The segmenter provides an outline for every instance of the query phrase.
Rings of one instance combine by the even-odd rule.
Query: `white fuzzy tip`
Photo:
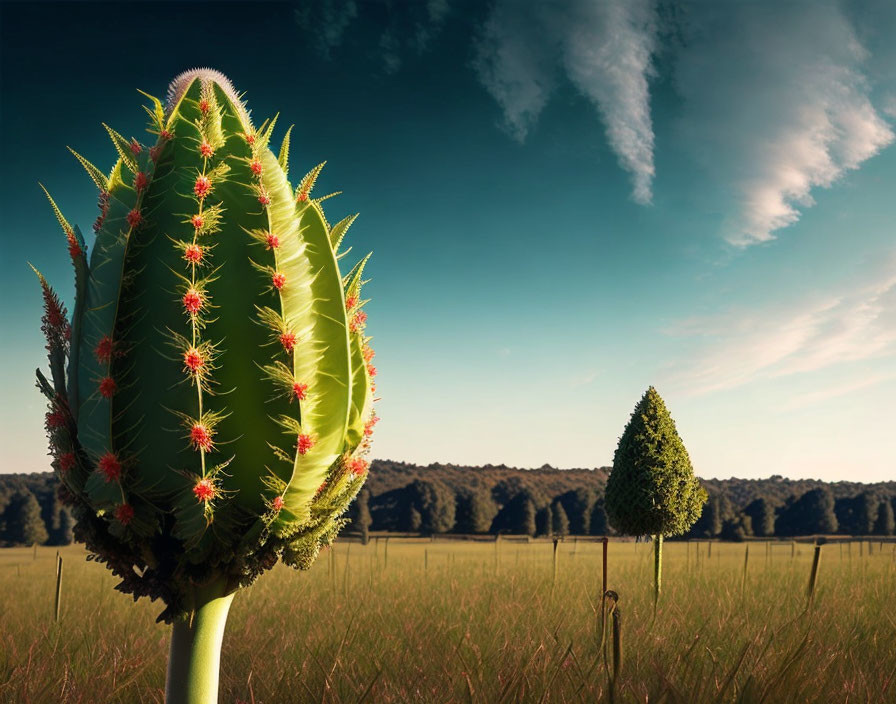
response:
[[[218,85],[231,101],[238,111],[241,120],[246,126],[250,126],[250,119],[244,104],[229,78],[219,71],[206,67],[187,70],[176,76],[169,85],[166,100],[166,115],[170,113],[179,102],[194,80],[199,79],[203,85],[212,82]]]

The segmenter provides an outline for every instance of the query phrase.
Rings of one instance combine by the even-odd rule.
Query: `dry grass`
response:
[[[385,565],[384,546],[341,543],[304,575],[280,567],[235,599],[224,644],[221,702],[283,703],[288,702],[608,702],[608,672],[598,645],[601,544],[564,542],[560,547],[557,582],[553,588],[552,544],[501,542],[496,574],[494,545],[444,542],[413,544],[391,540]],[[755,545],[743,587],[744,546],[716,543],[708,560],[704,546],[698,568],[693,545],[667,544],[664,589],[657,620],[653,620],[651,544],[611,543],[608,587],[620,593],[625,661],[616,688],[615,702],[895,702],[896,628],[891,611],[896,564],[891,546],[871,551],[825,546],[812,610],[804,611],[813,549],[801,544],[792,559],[790,543],[775,544],[770,559]],[[54,625],[55,549],[0,551],[0,696],[1,702],[161,702],[168,632],[153,621],[160,607],[113,592],[114,578],[74,547],[66,548],[61,623]]]

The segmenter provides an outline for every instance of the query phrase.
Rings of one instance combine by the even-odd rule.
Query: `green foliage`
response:
[[[25,490],[16,492],[10,497],[2,516],[4,531],[0,538],[9,546],[29,546],[35,544],[42,545],[47,541],[49,536],[44,522],[41,515],[41,508],[36,498],[30,491]]]
[[[407,530],[414,532],[422,531],[423,526],[423,518],[421,513],[417,507],[412,505],[408,510],[407,523]]]
[[[522,503],[520,514],[520,521],[515,532],[522,535],[535,536],[536,532],[536,526],[535,522],[536,510],[535,503],[529,498],[525,498]]]
[[[785,506],[778,518],[776,524],[776,534],[785,536],[805,534],[826,534],[835,533],[838,528],[837,518],[834,512],[834,500],[830,491],[825,487],[812,490]]]
[[[713,492],[709,497],[698,520],[693,525],[688,532],[688,537],[699,538],[712,538],[720,535],[725,524],[734,518],[734,513],[731,503],[725,495]]]
[[[606,510],[611,525],[619,532],[630,535],[655,535],[670,536],[683,534],[698,518],[707,495],[694,475],[688,454],[662,399],[651,385],[636,406],[618,444],[606,489]]]
[[[836,499],[834,507],[839,532],[851,535],[870,535],[873,531],[878,512],[879,497],[873,492],[865,491],[853,497]]]
[[[721,529],[719,536],[722,540],[735,541],[742,541],[747,537],[752,535],[752,522],[749,517],[742,513],[725,521]]]
[[[350,522],[347,527],[347,530],[361,535],[362,543],[366,545],[369,539],[369,532],[372,521],[369,505],[370,497],[369,489],[365,487],[359,493],[349,510],[348,515]]]
[[[896,519],[894,519],[894,514],[893,507],[890,501],[881,501],[878,508],[878,512],[874,527],[874,534],[885,536],[893,535],[896,530]]]
[[[551,506],[551,527],[553,536],[562,537],[568,535],[570,531],[570,522],[561,501],[557,500]]]
[[[419,518],[419,525],[408,529],[429,534],[450,532],[454,528],[455,522],[455,502],[454,493],[442,484],[423,480],[415,480],[409,488],[412,515],[417,514]]]
[[[600,499],[593,504],[589,522],[589,534],[595,536],[603,536],[609,534],[609,525],[604,500]]]
[[[751,533],[758,537],[768,537],[774,535],[775,523],[775,512],[774,507],[770,501],[764,498],[760,498],[754,500],[744,508],[743,513],[749,518]]]
[[[470,487],[461,487],[456,496],[456,517],[455,532],[466,534],[487,534],[498,510],[488,491],[479,484]]]
[[[536,536],[549,536],[552,534],[553,522],[553,513],[550,505],[541,508],[536,511],[535,524],[536,522]]]
[[[585,487],[581,487],[565,493],[557,499],[562,506],[569,521],[569,532],[574,534],[585,535],[589,533],[590,521],[592,509],[596,501],[596,495]]]
[[[524,488],[511,496],[498,512],[492,524],[490,532],[495,533],[505,533],[534,536],[537,532],[536,520],[537,506],[543,504],[534,493]]]
[[[229,80],[215,71],[199,69],[179,75],[170,85],[167,105],[148,95],[152,145],[143,145],[106,126],[118,158],[109,176],[74,153],[101,192],[95,243],[88,258],[84,239],[49,199],[68,243],[76,274],[76,299],[72,321],[42,276],[51,383],[39,373],[39,386],[50,402],[47,426],[56,471],[76,521],[75,535],[122,579],[121,590],[166,601],[166,621],[182,613],[195,584],[223,577],[230,590],[249,584],[278,560],[305,569],[345,522],[342,516],[366,479],[369,438],[374,424],[371,351],[365,329],[363,262],[345,275],[339,268],[339,246],[354,215],[331,228],[312,187],[322,167],[317,167],[295,187],[287,178],[289,135],[277,155],[268,148],[276,118],[256,127]],[[61,514],[45,516],[53,531],[62,531]]]
[[[71,545],[74,541],[74,532],[75,520],[70,510],[66,507],[61,510],[58,530],[52,539],[54,545]]]

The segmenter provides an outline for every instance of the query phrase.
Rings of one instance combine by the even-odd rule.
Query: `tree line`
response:
[[[609,468],[561,470],[547,466],[529,471],[502,466],[464,467],[453,465],[421,466],[379,459],[372,464],[369,481],[351,510],[348,531],[359,533],[374,531],[474,534],[511,534],[535,536],[612,535],[604,507],[604,491]],[[700,517],[684,537],[740,540],[749,537],[787,537],[816,534],[893,535],[896,504],[896,482],[865,484],[850,482],[825,483],[815,480],[791,480],[775,477],[759,480],[701,480],[710,497]],[[72,542],[72,518],[56,497],[57,481],[53,474],[0,475],[0,545],[65,544]]]
[[[75,522],[68,508],[61,503],[57,495],[59,483],[54,473],[44,473],[0,475],[0,546],[15,546],[39,544],[66,545],[73,542],[72,530]]]
[[[519,480],[502,480],[490,487],[480,484],[453,486],[437,479],[415,478],[406,485],[374,495],[370,489],[363,490],[352,510],[349,530],[354,532],[383,531],[424,533],[497,534],[501,533],[534,536],[611,535],[615,532],[608,523],[603,493],[590,487],[579,487],[554,495],[532,487]],[[699,519],[682,537],[707,539],[742,540],[748,537],[788,537],[820,534],[871,535],[890,536],[895,530],[896,495],[864,490],[855,495],[836,498],[830,487],[818,487],[780,501],[770,497],[756,497],[744,506],[737,506],[724,491],[711,490]]]

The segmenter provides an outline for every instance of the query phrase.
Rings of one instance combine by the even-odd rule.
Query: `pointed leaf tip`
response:
[[[67,236],[73,232],[73,229],[61,212],[57,205],[46,188],[42,183],[38,182],[38,184],[44,192],[47,198],[50,203],[58,222]]]
[[[291,132],[294,126],[295,125],[290,125],[286,132],[282,141],[278,157],[278,161],[281,168],[284,172],[284,174],[288,176],[288,164]]]
[[[67,147],[83,167],[101,192],[108,192],[109,188],[108,179],[102,171],[73,149],[71,147]]]

